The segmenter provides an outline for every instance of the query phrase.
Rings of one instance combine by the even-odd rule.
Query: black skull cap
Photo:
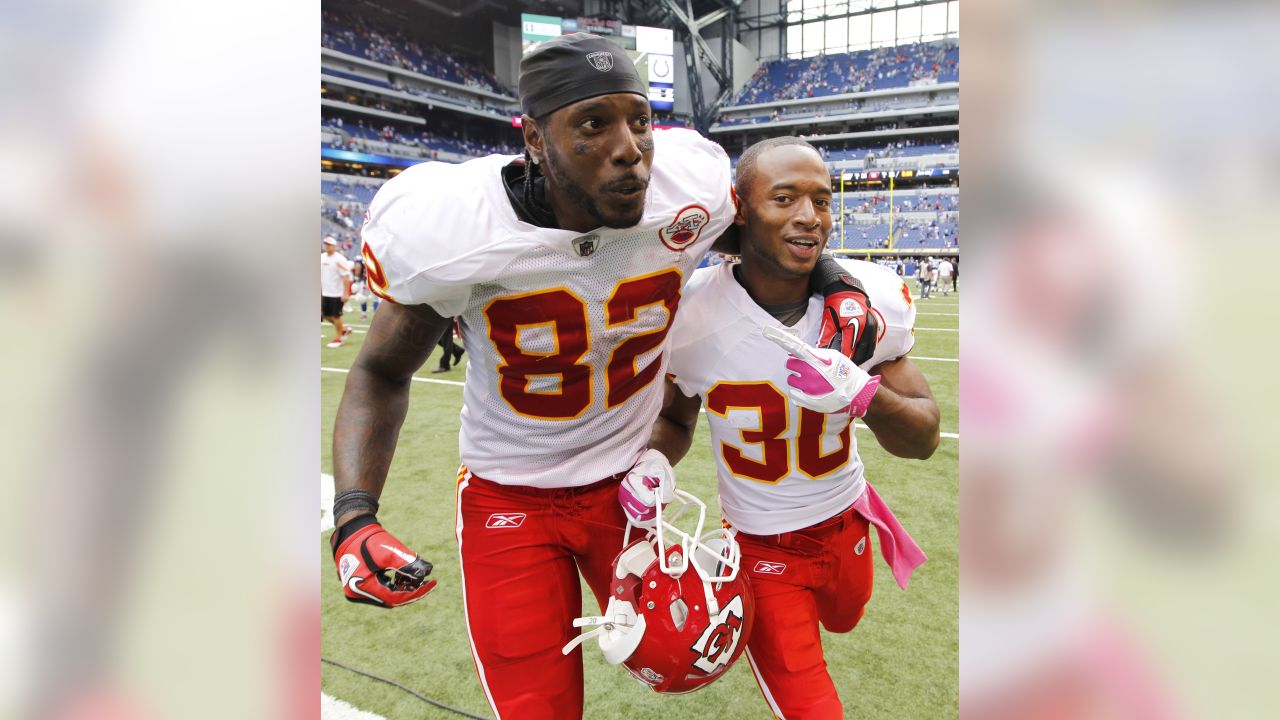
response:
[[[647,90],[632,61],[623,48],[597,35],[579,32],[554,38],[539,45],[521,59],[518,91],[522,112],[539,119],[570,104],[596,96],[619,93],[635,93],[648,100]]]

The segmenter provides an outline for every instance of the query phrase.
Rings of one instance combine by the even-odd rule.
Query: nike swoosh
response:
[[[354,592],[364,596],[380,604],[385,604],[383,600],[375,596],[360,589],[358,586],[363,579],[358,577],[353,577],[348,583],[347,587]]]

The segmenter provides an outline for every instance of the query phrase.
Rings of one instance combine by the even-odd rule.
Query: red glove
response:
[[[872,310],[867,292],[858,280],[854,278],[832,257],[823,254],[810,276],[811,289],[824,295],[824,307],[817,347],[834,350],[852,359],[856,365],[860,365],[874,356],[879,328],[879,324]]]
[[[435,580],[425,581],[433,566],[407,548],[379,524],[373,515],[361,515],[349,521],[333,533],[331,540],[340,581],[348,601],[387,607],[395,607],[415,602],[433,589],[437,584]]]

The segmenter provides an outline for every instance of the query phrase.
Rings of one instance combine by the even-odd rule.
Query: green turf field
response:
[[[391,611],[345,602],[339,588],[325,534],[320,541],[323,615],[322,656],[398,681],[441,702],[488,718],[491,714],[475,674],[463,622],[454,527],[458,418],[464,369],[432,375],[440,354],[435,352],[412,384],[412,403],[381,502],[380,520],[404,542],[434,563],[439,587],[419,603]],[[842,635],[823,633],[826,657],[849,718],[949,718],[958,716],[958,438],[944,437],[934,457],[925,462],[896,459],[881,450],[868,430],[856,433],[867,476],[929,556],[905,592],[898,588],[876,550],[876,591],[863,619],[853,632]],[[586,718],[625,718],[702,719],[713,709],[720,718],[771,718],[745,659],[714,684],[688,696],[658,696],[621,668],[605,664],[593,640],[584,645],[586,664]],[[913,353],[939,401],[942,433],[958,434],[958,361],[959,300],[957,294],[918,301],[916,344]],[[402,691],[328,665],[322,665],[322,690],[363,710],[394,718],[457,718]],[[357,331],[342,349],[321,348],[322,471],[331,474],[330,439],[345,376],[364,338],[359,312],[346,315]],[[716,514],[714,469],[705,426],[700,424],[691,454],[676,468],[680,486],[707,500],[710,512]],[[586,614],[599,614],[585,584]],[[327,324],[322,330],[326,340],[333,334]]]

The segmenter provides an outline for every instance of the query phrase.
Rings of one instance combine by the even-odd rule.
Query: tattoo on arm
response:
[[[376,314],[360,353],[349,373],[335,423],[333,442],[333,459],[336,491],[360,487],[380,496],[391,461],[400,429],[408,410],[409,389],[413,373],[421,367],[451,321],[441,317],[427,306],[406,306],[387,303]]]

